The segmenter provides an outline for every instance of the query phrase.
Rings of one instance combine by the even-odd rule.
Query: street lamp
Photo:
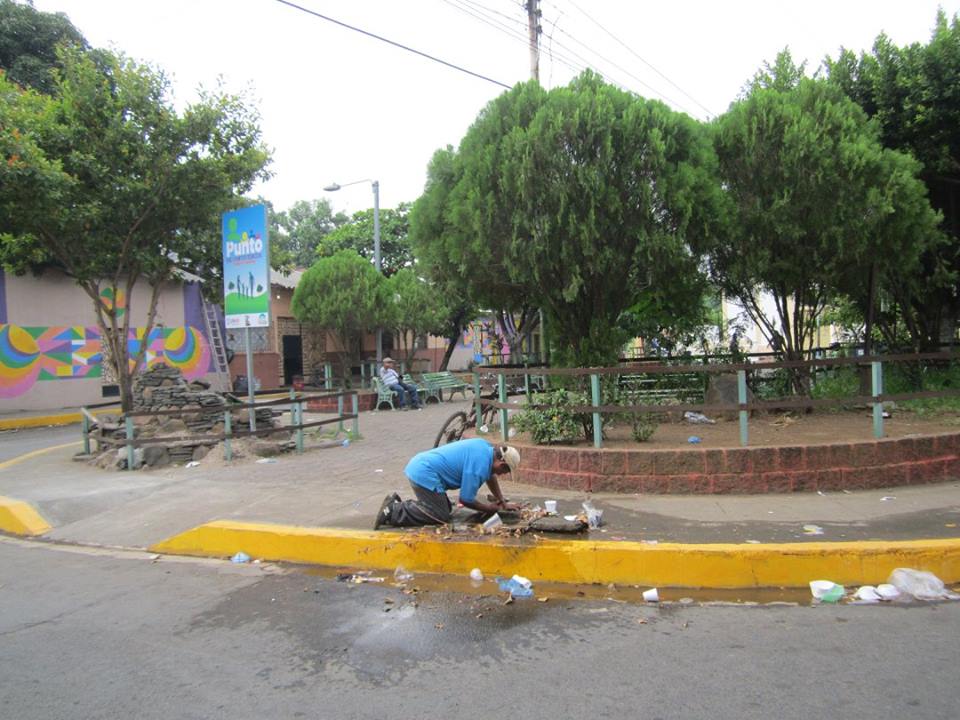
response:
[[[332,192],[339,191],[341,188],[356,184],[370,182],[372,186],[374,203],[374,257],[375,267],[378,272],[382,272],[380,234],[379,203],[379,181],[370,179],[362,179],[341,185],[335,182],[323,188],[325,192]],[[382,328],[378,327],[376,331],[376,360],[378,364],[382,361]]]

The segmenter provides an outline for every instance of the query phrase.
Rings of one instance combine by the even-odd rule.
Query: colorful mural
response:
[[[101,291],[100,295],[100,299],[103,305],[108,309],[112,309],[116,308],[117,312],[117,318],[122,318],[126,311],[126,298],[123,290],[118,289],[116,295],[116,299],[114,299],[113,289],[108,287]]]
[[[468,348],[472,350],[474,362],[479,364],[484,363],[496,364],[502,361],[502,356],[510,354],[510,347],[497,321],[493,320],[481,320],[470,323],[464,330],[460,342],[460,347]]]
[[[0,398],[16,397],[25,393],[38,381],[43,381],[102,377],[102,353],[99,330],[94,327],[25,327],[9,324],[0,324]],[[163,362],[179,369],[188,380],[202,377],[209,369],[211,356],[208,343],[201,333],[193,327],[167,328],[154,328],[147,341],[146,365],[150,366]],[[131,356],[138,352],[144,340],[144,328],[132,328],[129,335],[128,350]]]

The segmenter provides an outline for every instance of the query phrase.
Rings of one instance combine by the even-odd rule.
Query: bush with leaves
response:
[[[571,407],[589,404],[586,395],[580,392],[564,389],[558,389],[547,393],[538,393],[533,395],[533,406],[525,410],[514,419],[514,424],[518,431],[529,433],[535,444],[572,443],[583,437],[582,413],[574,413]]]

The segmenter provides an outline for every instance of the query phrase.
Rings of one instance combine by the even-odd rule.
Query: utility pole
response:
[[[526,0],[526,6],[528,17],[529,46],[530,52],[530,64],[531,78],[539,83],[539,35],[541,34],[539,0]]]

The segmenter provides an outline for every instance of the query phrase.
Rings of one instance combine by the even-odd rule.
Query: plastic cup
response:
[[[659,596],[657,588],[652,588],[643,592],[643,597],[644,601],[649,602],[659,602]]]
[[[556,514],[557,510],[557,500],[546,500],[544,504],[547,514],[552,515]]]

